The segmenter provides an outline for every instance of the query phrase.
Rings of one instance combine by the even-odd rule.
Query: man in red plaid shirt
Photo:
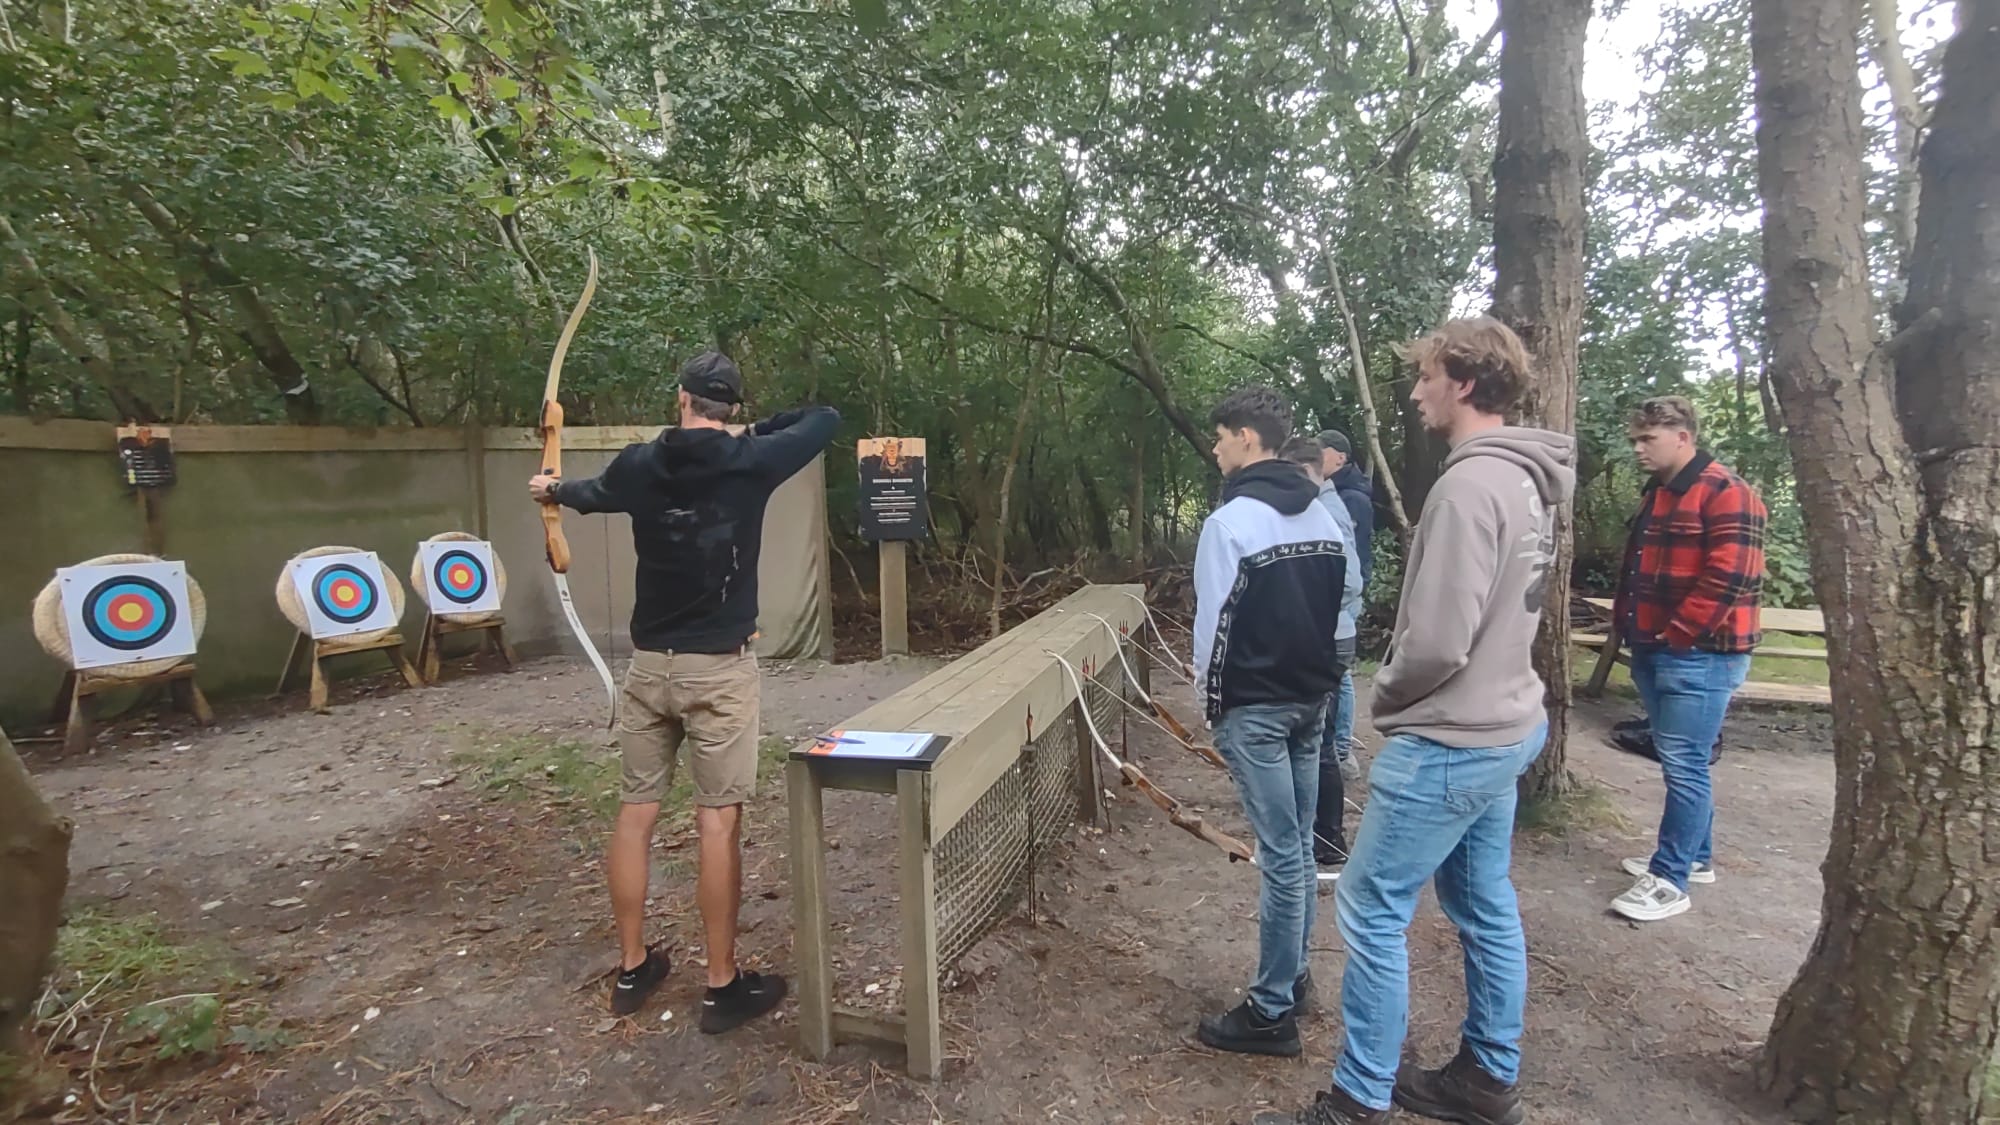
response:
[[[1638,881],[1612,901],[1612,910],[1635,921],[1657,921],[1689,910],[1688,884],[1715,882],[1712,854],[1713,800],[1709,761],[1732,695],[1746,678],[1759,634],[1759,600],[1765,567],[1763,545],[1767,510],[1754,488],[1697,446],[1698,420],[1691,402],[1671,395],[1645,401],[1631,419],[1629,434],[1639,467],[1651,475],[1631,528],[1613,616],[1631,649],[1631,671],[1650,722],[1668,791],[1654,855],[1623,860],[1622,867]]]

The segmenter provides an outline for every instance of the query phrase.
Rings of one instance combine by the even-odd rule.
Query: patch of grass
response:
[[[1561,794],[1524,803],[1517,808],[1517,830],[1561,838],[1574,832],[1598,829],[1623,831],[1631,829],[1630,821],[1617,806],[1608,789],[1592,782],[1578,782]]]
[[[190,980],[223,978],[227,983],[240,983],[241,978],[226,968],[217,953],[197,945],[179,942],[168,935],[155,914],[120,916],[98,907],[74,911],[58,933],[56,961],[60,973],[73,974],[85,989],[97,986],[98,996],[112,999],[162,993]]]
[[[601,749],[580,740],[533,735],[502,735],[481,737],[477,745],[460,750],[451,757],[454,765],[471,773],[475,786],[498,799],[551,806],[565,813],[571,820],[607,823],[614,817],[619,803],[620,767],[616,751]]]
[[[263,1006],[231,995],[249,983],[220,949],[204,943],[183,941],[170,933],[155,915],[119,915],[103,907],[73,911],[58,934],[55,969],[37,1030],[58,1042],[103,1044],[113,1028],[124,1034],[110,1038],[120,1052],[151,1043],[159,1060],[212,1055],[233,1044],[254,1052],[287,1046],[291,1038],[282,1028],[268,1022]]]
[[[1750,681],[1805,685],[1826,685],[1829,681],[1827,663],[1820,660],[1754,656],[1748,677]],[[1825,637],[1806,634],[1765,632],[1765,643],[1767,647],[1825,650]],[[1637,699],[1637,694],[1631,680],[1629,667],[1622,659],[1627,653],[1621,649],[1621,660],[1613,669],[1607,681],[1607,689],[1628,698]],[[1574,646],[1572,658],[1572,673],[1574,681],[1579,684],[1587,682],[1596,664],[1597,649]]]
[[[1757,681],[1809,685],[1825,685],[1829,683],[1828,665],[1824,660],[1773,658],[1753,655],[1749,679]],[[1768,647],[1806,649],[1824,651],[1826,647],[1825,637],[1816,635],[1766,632],[1764,644]]]

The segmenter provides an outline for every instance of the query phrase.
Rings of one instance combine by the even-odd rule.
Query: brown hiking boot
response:
[[[1517,1085],[1504,1084],[1480,1068],[1469,1047],[1462,1043],[1457,1055],[1441,1069],[1423,1069],[1406,1060],[1400,1068],[1393,1093],[1393,1102],[1406,1110],[1433,1119],[1467,1125],[1522,1125],[1524,1118]]]
[[[1381,1125],[1388,1120],[1389,1111],[1372,1109],[1360,1103],[1336,1085],[1329,1091],[1318,1092],[1312,1105],[1294,1114],[1271,1111],[1256,1114],[1251,1125]]]

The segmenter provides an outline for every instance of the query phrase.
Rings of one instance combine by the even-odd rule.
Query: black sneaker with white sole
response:
[[[644,961],[634,968],[621,970],[617,975],[611,995],[611,1010],[615,1015],[624,1016],[636,1013],[643,1005],[646,999],[669,974],[671,967],[669,959],[664,953],[649,947]]]
[[[1221,1014],[1203,1018],[1198,1024],[1197,1037],[1203,1044],[1218,1050],[1296,1058],[1302,1050],[1295,1014],[1289,1010],[1275,1020],[1267,1019],[1257,1012],[1252,1002],[1247,998],[1237,1006]]]
[[[785,979],[775,974],[766,975],[739,969],[736,979],[723,988],[708,987],[703,1000],[698,1029],[704,1034],[725,1033],[774,1010],[788,993]]]

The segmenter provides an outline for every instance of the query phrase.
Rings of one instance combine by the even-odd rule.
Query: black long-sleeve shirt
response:
[[[769,497],[781,484],[824,450],[838,429],[839,413],[824,406],[784,413],[756,424],[742,437],[711,428],[669,428],[652,442],[629,444],[595,479],[559,482],[554,495],[561,504],[583,513],[624,513],[631,517],[637,561],[631,635],[637,649],[715,654],[736,651],[754,635],[758,613],[757,576],[764,516]]]

